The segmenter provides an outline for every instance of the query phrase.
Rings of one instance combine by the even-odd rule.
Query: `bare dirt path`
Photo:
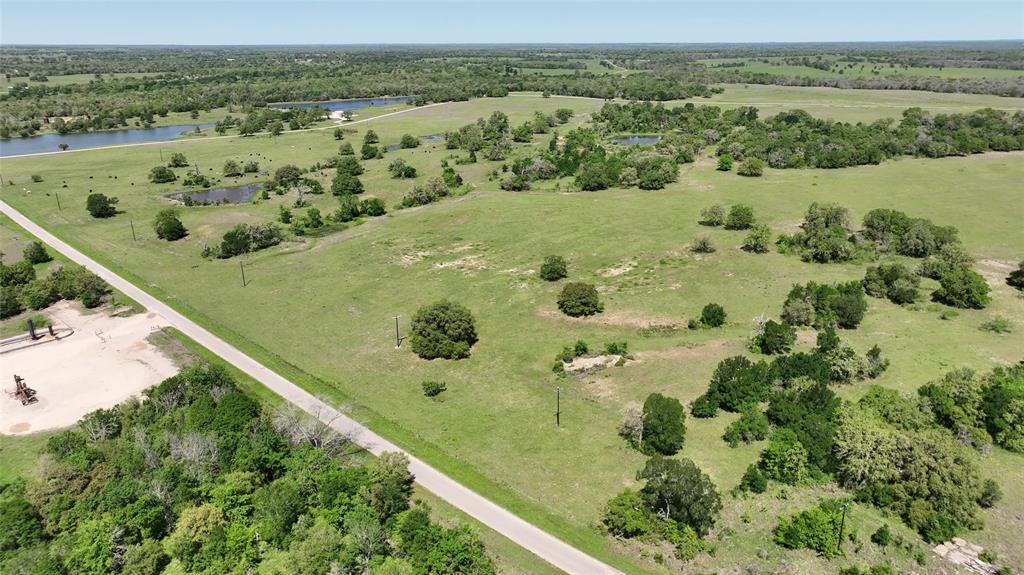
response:
[[[568,573],[591,575],[617,574],[621,572],[573,547],[529,523],[471,490],[380,436],[271,370],[152,296],[59,239],[1,200],[0,211],[40,239],[76,263],[82,265],[128,296],[164,318],[166,322],[293,404],[351,438],[356,444],[375,455],[387,452],[403,452],[409,457],[410,469],[419,484],[459,509],[558,568]]]

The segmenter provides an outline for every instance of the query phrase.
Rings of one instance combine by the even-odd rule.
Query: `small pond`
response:
[[[172,199],[183,202],[187,205],[246,204],[264,186],[260,183],[254,183],[245,185],[221,187],[194,191],[182,191],[168,196]]]
[[[375,106],[382,106],[407,103],[412,99],[409,97],[382,97],[378,98],[367,98],[355,99],[335,100],[312,102],[286,102],[270,104],[270,107],[277,109],[302,108],[307,109],[315,107],[319,107],[331,111],[354,110]]]
[[[612,137],[611,142],[617,145],[633,146],[638,145],[652,145],[662,141],[662,136],[658,135],[633,135],[613,138]]]

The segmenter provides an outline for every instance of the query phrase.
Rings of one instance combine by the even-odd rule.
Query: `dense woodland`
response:
[[[410,502],[413,481],[404,456],[392,453],[372,460],[325,425],[295,411],[269,409],[238,390],[231,376],[220,368],[196,365],[146,391],[146,402],[131,401],[86,415],[76,428],[57,433],[48,440],[41,458],[39,478],[0,487],[0,570],[5,573],[157,575],[174,561],[183,573],[248,574],[267,562],[272,573],[317,575],[325,573],[436,573],[486,575],[494,572],[494,566],[475,533],[465,527],[450,529],[432,522],[427,506]]]

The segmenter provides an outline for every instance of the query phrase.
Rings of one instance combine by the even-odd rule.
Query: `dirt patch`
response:
[[[599,356],[579,357],[575,358],[572,362],[565,364],[564,368],[567,373],[579,375],[608,368],[613,366],[621,359],[621,355],[597,355]]]
[[[573,318],[564,314],[557,309],[547,308],[538,309],[538,315],[546,318],[564,320],[562,321],[614,326],[623,326],[641,329],[669,325],[677,325],[683,322],[679,318],[660,316],[643,315],[638,313],[623,311],[605,312],[587,317]]]
[[[813,346],[817,345],[817,332],[812,330],[798,330],[796,336],[796,343],[799,345],[808,345]]]
[[[620,264],[617,266],[604,269],[599,272],[603,277],[615,277],[623,275],[631,271],[637,267],[638,263],[634,260],[630,260]]]
[[[985,259],[978,262],[978,271],[985,279],[989,286],[994,288],[1004,286],[1006,279],[1010,272],[1018,268],[1016,263],[1002,260]]]
[[[458,259],[445,262],[440,262],[433,265],[434,270],[446,269],[456,269],[467,273],[479,271],[487,268],[485,259],[478,255],[469,255]]]
[[[636,361],[659,360],[688,360],[722,356],[735,350],[737,346],[737,341],[723,339],[710,341],[700,345],[684,345],[661,350],[636,352],[635,357]]]
[[[408,267],[413,265],[432,255],[432,252],[428,251],[416,251],[411,253],[403,254],[400,258],[401,265]]]
[[[44,311],[55,325],[73,330],[70,334],[55,340],[41,340],[36,344],[4,353],[0,362],[0,376],[5,392],[13,388],[13,375],[20,375],[38,394],[39,402],[24,406],[5,393],[0,398],[0,433],[14,435],[63,428],[74,424],[84,415],[97,409],[111,407],[177,373],[178,369],[174,362],[148,340],[150,334],[167,324],[156,314],[136,314],[129,317],[111,317],[106,309],[84,315],[78,305],[68,302],[60,302]]]

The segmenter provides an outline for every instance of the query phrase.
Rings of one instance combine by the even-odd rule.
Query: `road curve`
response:
[[[402,452],[407,455],[417,483],[459,509],[558,568],[570,574],[593,575],[623,575],[619,571],[554,537],[483,497],[385,439],[276,373],[131,283],[59,239],[1,200],[0,211],[74,262],[85,267],[131,298],[160,315],[171,325],[288,401],[349,437],[359,446],[375,455],[385,452]]]

